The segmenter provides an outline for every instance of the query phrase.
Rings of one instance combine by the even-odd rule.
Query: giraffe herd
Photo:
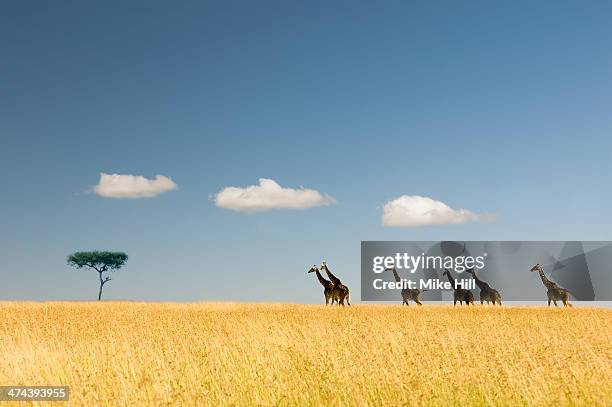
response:
[[[326,262],[324,260],[319,268],[314,264],[308,271],[308,273],[315,273],[320,283],[324,288],[325,305],[333,305],[335,301],[339,305],[345,306],[345,302],[350,306],[350,293],[348,287],[341,282],[330,270]],[[546,275],[542,266],[538,263],[529,271],[534,272],[538,272],[543,284],[547,288],[548,307],[553,303],[557,307],[557,301],[561,301],[565,307],[573,307],[569,302],[570,294],[568,290],[551,281]],[[480,302],[482,306],[485,303],[495,305],[502,305],[500,292],[492,287],[486,282],[480,279],[476,274],[475,270],[472,268],[465,271],[473,276],[472,277],[480,290]],[[469,290],[461,288],[457,288],[454,277],[451,274],[450,270],[446,269],[442,275],[446,275],[452,287],[455,287],[453,295],[454,305],[455,307],[458,301],[460,305],[474,305],[474,294]],[[409,305],[409,301],[412,301],[419,305],[422,305],[420,297],[421,293],[428,290],[411,289],[405,288],[401,290],[402,301],[402,305]],[[401,280],[395,267],[384,269],[393,273],[396,282],[400,282]],[[320,269],[324,271],[330,280],[325,279],[321,274]]]
[[[339,305],[344,306],[346,300],[346,304],[350,306],[350,292],[348,287],[342,283],[340,279],[335,276],[330,270],[326,262],[322,261],[321,269],[325,271],[330,280],[326,280],[321,274],[318,267],[314,265],[309,269],[308,273],[316,273],[318,279],[324,289],[325,302],[327,306],[331,300],[331,305],[333,305],[334,301]]]

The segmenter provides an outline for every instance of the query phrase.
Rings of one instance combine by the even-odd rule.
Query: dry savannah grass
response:
[[[554,309],[432,306],[414,307],[363,305],[343,308],[308,305],[265,304],[188,304],[107,302],[99,303],[0,303],[0,385],[70,385],[72,403],[80,405],[165,405],[420,405],[612,405],[612,310],[592,308]]]

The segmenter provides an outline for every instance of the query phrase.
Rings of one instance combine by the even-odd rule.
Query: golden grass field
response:
[[[363,305],[341,308],[312,305],[266,304],[190,304],[113,302],[91,303],[0,303],[0,385],[70,385],[71,403],[79,405],[273,405],[543,405],[612,405],[612,309],[576,308],[571,309],[470,307],[466,308],[438,305],[413,306]]]

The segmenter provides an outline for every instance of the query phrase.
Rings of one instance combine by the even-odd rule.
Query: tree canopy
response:
[[[96,251],[90,252],[77,252],[69,255],[67,260],[69,265],[79,268],[88,267],[92,268],[101,273],[108,270],[115,270],[120,268],[127,262],[128,256],[126,253],[122,252]]]
[[[108,275],[103,279],[103,273],[107,271],[114,271],[122,267],[127,261],[128,257],[126,253],[122,252],[94,251],[90,252],[77,252],[68,256],[67,261],[69,265],[80,269],[81,268],[85,267],[93,269],[97,271],[99,275],[99,284],[98,300],[101,300],[103,286],[112,279]]]

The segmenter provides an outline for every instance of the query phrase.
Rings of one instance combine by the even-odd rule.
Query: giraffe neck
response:
[[[473,272],[471,273],[478,287],[482,289],[487,287],[487,285],[481,280],[476,276],[475,272]]]
[[[401,280],[395,268],[392,269],[396,282],[400,282]]]
[[[331,272],[326,264],[323,267],[326,273],[332,282],[334,282],[334,284],[340,284],[340,280],[333,274]]]
[[[547,278],[543,270],[539,268],[538,272],[543,283],[547,288],[550,288],[555,286],[555,284]]]
[[[455,281],[453,277],[451,276],[450,272],[445,273],[447,274],[448,279],[451,284],[453,289],[455,289]]]
[[[322,276],[318,270],[315,271],[315,272],[319,281],[324,287],[328,287],[330,283],[329,281],[322,277]]]

